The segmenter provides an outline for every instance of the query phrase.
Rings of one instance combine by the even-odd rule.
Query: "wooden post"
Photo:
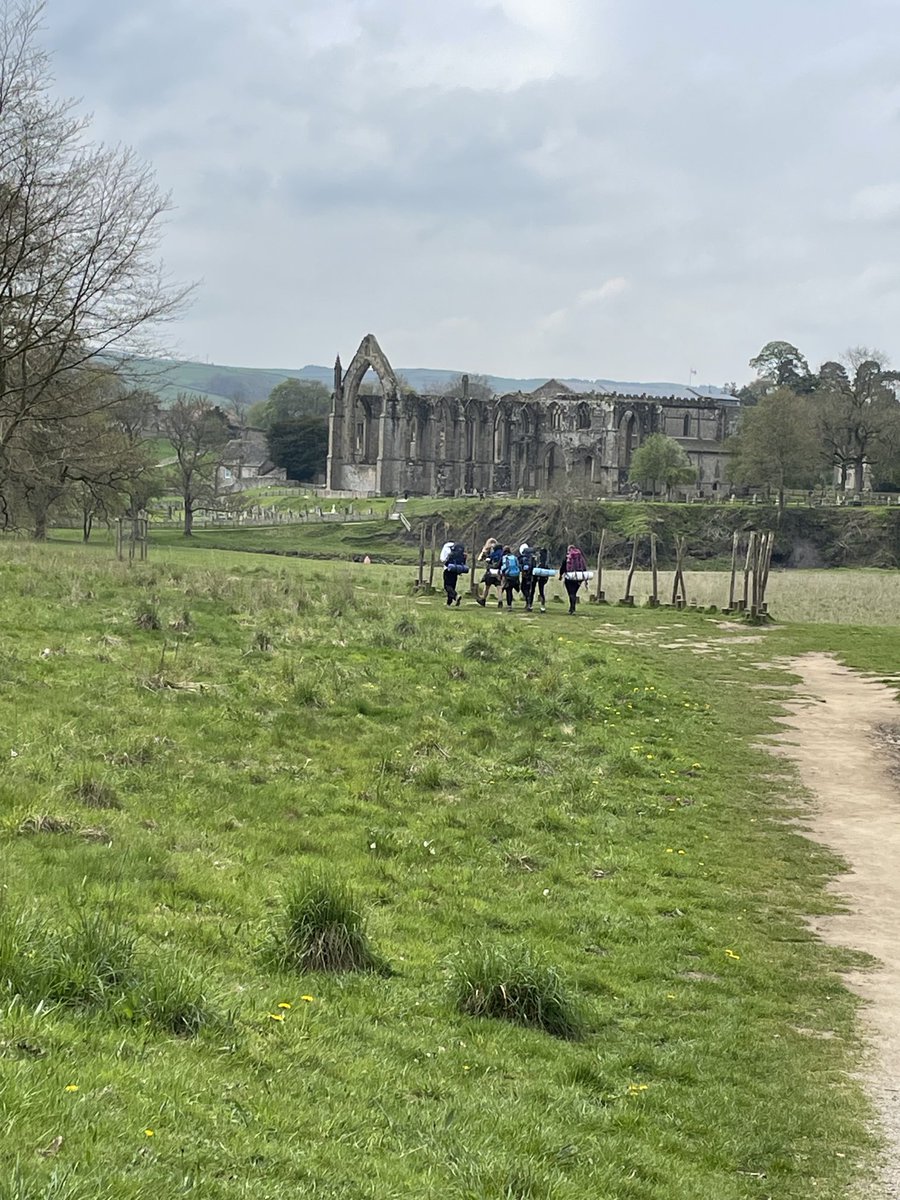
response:
[[[651,532],[650,539],[651,561],[652,585],[652,594],[650,598],[651,607],[657,607],[659,604],[658,591],[658,574],[657,551],[657,535]]]
[[[430,560],[428,586],[429,590],[433,590],[433,584],[435,568],[436,552],[436,541],[437,527],[436,523],[432,523],[431,529],[430,548]]]
[[[638,535],[634,535],[631,559],[629,570],[626,581],[625,595],[620,604],[627,606],[633,606],[633,597],[631,593],[632,583],[636,567],[636,563],[639,540]]]
[[[601,531],[599,546],[597,556],[596,574],[595,595],[595,602],[598,604],[603,603],[605,599],[602,587],[602,566],[606,535],[606,530],[604,527]]]
[[[123,546],[123,518],[119,517],[116,520],[115,547],[116,556],[117,560],[122,561],[124,557]]]
[[[672,603],[683,609],[687,601],[686,589],[683,572],[683,563],[686,540],[685,536],[675,535],[676,565],[675,574],[673,582]]]
[[[734,531],[733,536],[730,584],[729,590],[728,609],[730,611],[734,610],[737,562],[737,558],[740,536],[738,531]]]
[[[418,563],[418,576],[416,586],[420,591],[424,586],[424,571],[426,538],[426,532],[424,522],[421,527],[420,534],[419,556]]]
[[[745,559],[743,578],[743,590],[742,599],[740,603],[740,608],[745,611],[748,607],[749,593],[749,578],[753,552],[756,535],[756,531],[751,531],[749,537]]]

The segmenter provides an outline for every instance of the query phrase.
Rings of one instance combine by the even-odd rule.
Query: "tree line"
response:
[[[802,352],[786,341],[772,341],[750,361],[757,378],[737,393],[743,405],[739,432],[727,443],[731,453],[729,476],[735,483],[772,489],[783,505],[785,489],[831,485],[857,493],[869,486],[874,490],[897,490],[900,485],[900,373],[890,369],[886,354],[864,346],[849,349],[839,359],[826,361],[814,372]]]

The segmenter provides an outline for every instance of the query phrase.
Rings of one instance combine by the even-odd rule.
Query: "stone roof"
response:
[[[574,395],[573,389],[555,379],[551,379],[532,391],[529,395],[533,397],[552,397],[558,395]]]

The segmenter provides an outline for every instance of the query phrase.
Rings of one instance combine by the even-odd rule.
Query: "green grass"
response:
[[[803,918],[839,907],[826,885],[840,864],[784,820],[803,809],[792,783],[755,744],[775,728],[770,693],[747,685],[784,680],[764,659],[828,641],[852,660],[896,662],[894,631],[783,626],[750,643],[699,614],[587,607],[572,621],[556,605],[534,620],[408,595],[409,568],[355,567],[156,545],[148,565],[115,564],[107,546],[32,545],[0,542],[0,855],[4,864],[0,975],[0,1199],[149,1198],[422,1197],[652,1200],[847,1197],[869,1162],[868,1110],[852,1072],[859,1054],[855,1001],[839,977],[858,957],[818,943]],[[373,955],[392,970],[316,971],[268,954],[273,938],[332,928],[364,929]],[[312,879],[336,883],[326,905],[308,902]],[[135,619],[152,608],[160,628]],[[90,938],[77,922],[97,919]]]

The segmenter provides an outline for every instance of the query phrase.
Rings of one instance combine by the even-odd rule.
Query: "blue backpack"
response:
[[[488,556],[488,562],[492,568],[499,571],[502,560],[504,556],[502,547],[498,545],[492,548]]]
[[[520,559],[522,572],[527,574],[532,572],[535,565],[535,559],[534,552],[530,547],[520,553]]]
[[[520,566],[519,561],[515,554],[503,555],[502,562],[501,573],[509,579],[518,578],[520,574]]]

